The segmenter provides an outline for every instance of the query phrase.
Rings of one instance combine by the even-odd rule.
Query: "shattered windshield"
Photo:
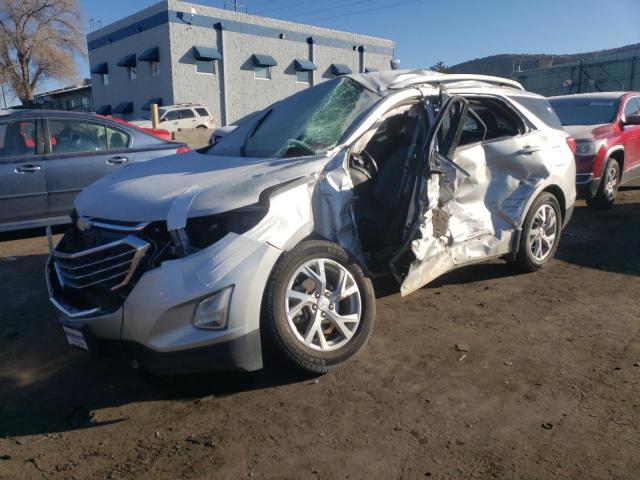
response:
[[[273,105],[239,125],[238,128],[224,137],[205,153],[213,155],[257,157],[262,158],[282,158],[298,156],[320,155],[337,145],[348,128],[361,117],[381,98],[350,78],[341,78],[327,81],[291,96]]]

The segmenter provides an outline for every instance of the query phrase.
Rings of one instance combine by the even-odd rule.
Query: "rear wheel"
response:
[[[273,347],[289,361],[308,371],[322,373],[336,370],[357,356],[366,344],[372,332],[375,319],[375,298],[371,282],[356,263],[352,261],[344,250],[335,244],[324,241],[306,241],[282,257],[274,269],[265,294],[263,325],[265,333]]]
[[[605,167],[603,176],[595,196],[592,198],[587,199],[587,203],[590,207],[604,209],[611,208],[615,200],[619,185],[620,171],[620,167],[618,163],[615,159],[609,159]]]
[[[523,270],[529,272],[538,270],[548,263],[553,257],[558,247],[561,231],[562,216],[557,199],[551,193],[543,192],[534,202],[527,215],[523,224],[518,253],[515,260],[516,265]]]

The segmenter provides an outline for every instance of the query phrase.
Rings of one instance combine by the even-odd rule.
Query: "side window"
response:
[[[82,152],[93,152],[107,149],[107,141],[106,137],[105,126],[101,124],[90,123],[76,120],[60,120],[48,120],[49,132],[52,151],[54,154]]]
[[[474,111],[470,108],[464,119],[464,123],[459,145],[460,146],[483,141],[486,139],[487,131],[486,127],[479,117],[476,116]]]
[[[208,117],[210,116],[208,111],[204,108],[196,108],[196,112],[197,112],[199,116],[204,117]]]
[[[31,155],[35,155],[36,151],[36,124],[35,120],[22,120],[18,121],[4,122],[0,123],[0,158],[12,156]]]
[[[510,96],[509,98],[515,102],[528,110],[536,116],[548,126],[554,129],[562,130],[563,128],[560,120],[550,104],[546,99],[539,97],[517,96]]]
[[[513,137],[521,134],[522,130],[521,121],[498,100],[490,99],[470,99],[469,110],[464,121],[464,128],[459,145],[464,145],[481,141],[485,141],[503,137]]]
[[[179,119],[179,111],[175,110],[174,111],[170,111],[163,117],[163,121],[174,121]]]
[[[123,149],[128,148],[130,139],[130,135],[126,132],[108,127],[106,127],[106,131],[107,145],[108,149]]]
[[[195,118],[195,114],[194,114],[193,110],[189,109],[183,109],[179,111],[180,113],[180,118],[183,119]]]
[[[638,101],[638,97],[631,97],[627,102],[627,103],[624,110],[624,114],[625,116],[634,115],[640,115],[640,106]]]

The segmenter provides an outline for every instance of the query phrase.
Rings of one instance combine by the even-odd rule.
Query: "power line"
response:
[[[261,10],[255,13],[258,14],[262,14],[266,12],[271,12],[278,11],[291,8],[295,8],[301,5],[306,4],[313,3],[317,3],[317,0],[308,0],[304,1],[301,1],[293,3],[286,4],[276,8],[268,8],[265,10]]]
[[[339,18],[347,16],[381,10],[403,5],[411,4],[420,2],[422,0],[409,0],[407,1],[399,2],[392,4],[375,8],[372,8],[335,15],[315,18],[307,20],[304,20],[305,23],[310,22]]]
[[[286,17],[283,19],[299,18],[298,17],[316,14],[321,13],[335,9],[345,8],[347,7],[365,3],[372,3],[372,0],[359,0],[357,1],[348,3],[328,8],[324,8],[312,11],[305,12]]]

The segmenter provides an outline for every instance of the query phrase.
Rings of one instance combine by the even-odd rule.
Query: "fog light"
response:
[[[196,309],[193,320],[194,326],[203,329],[220,330],[227,328],[228,318],[228,313],[230,301],[233,289],[233,285],[224,289],[201,301]]]

